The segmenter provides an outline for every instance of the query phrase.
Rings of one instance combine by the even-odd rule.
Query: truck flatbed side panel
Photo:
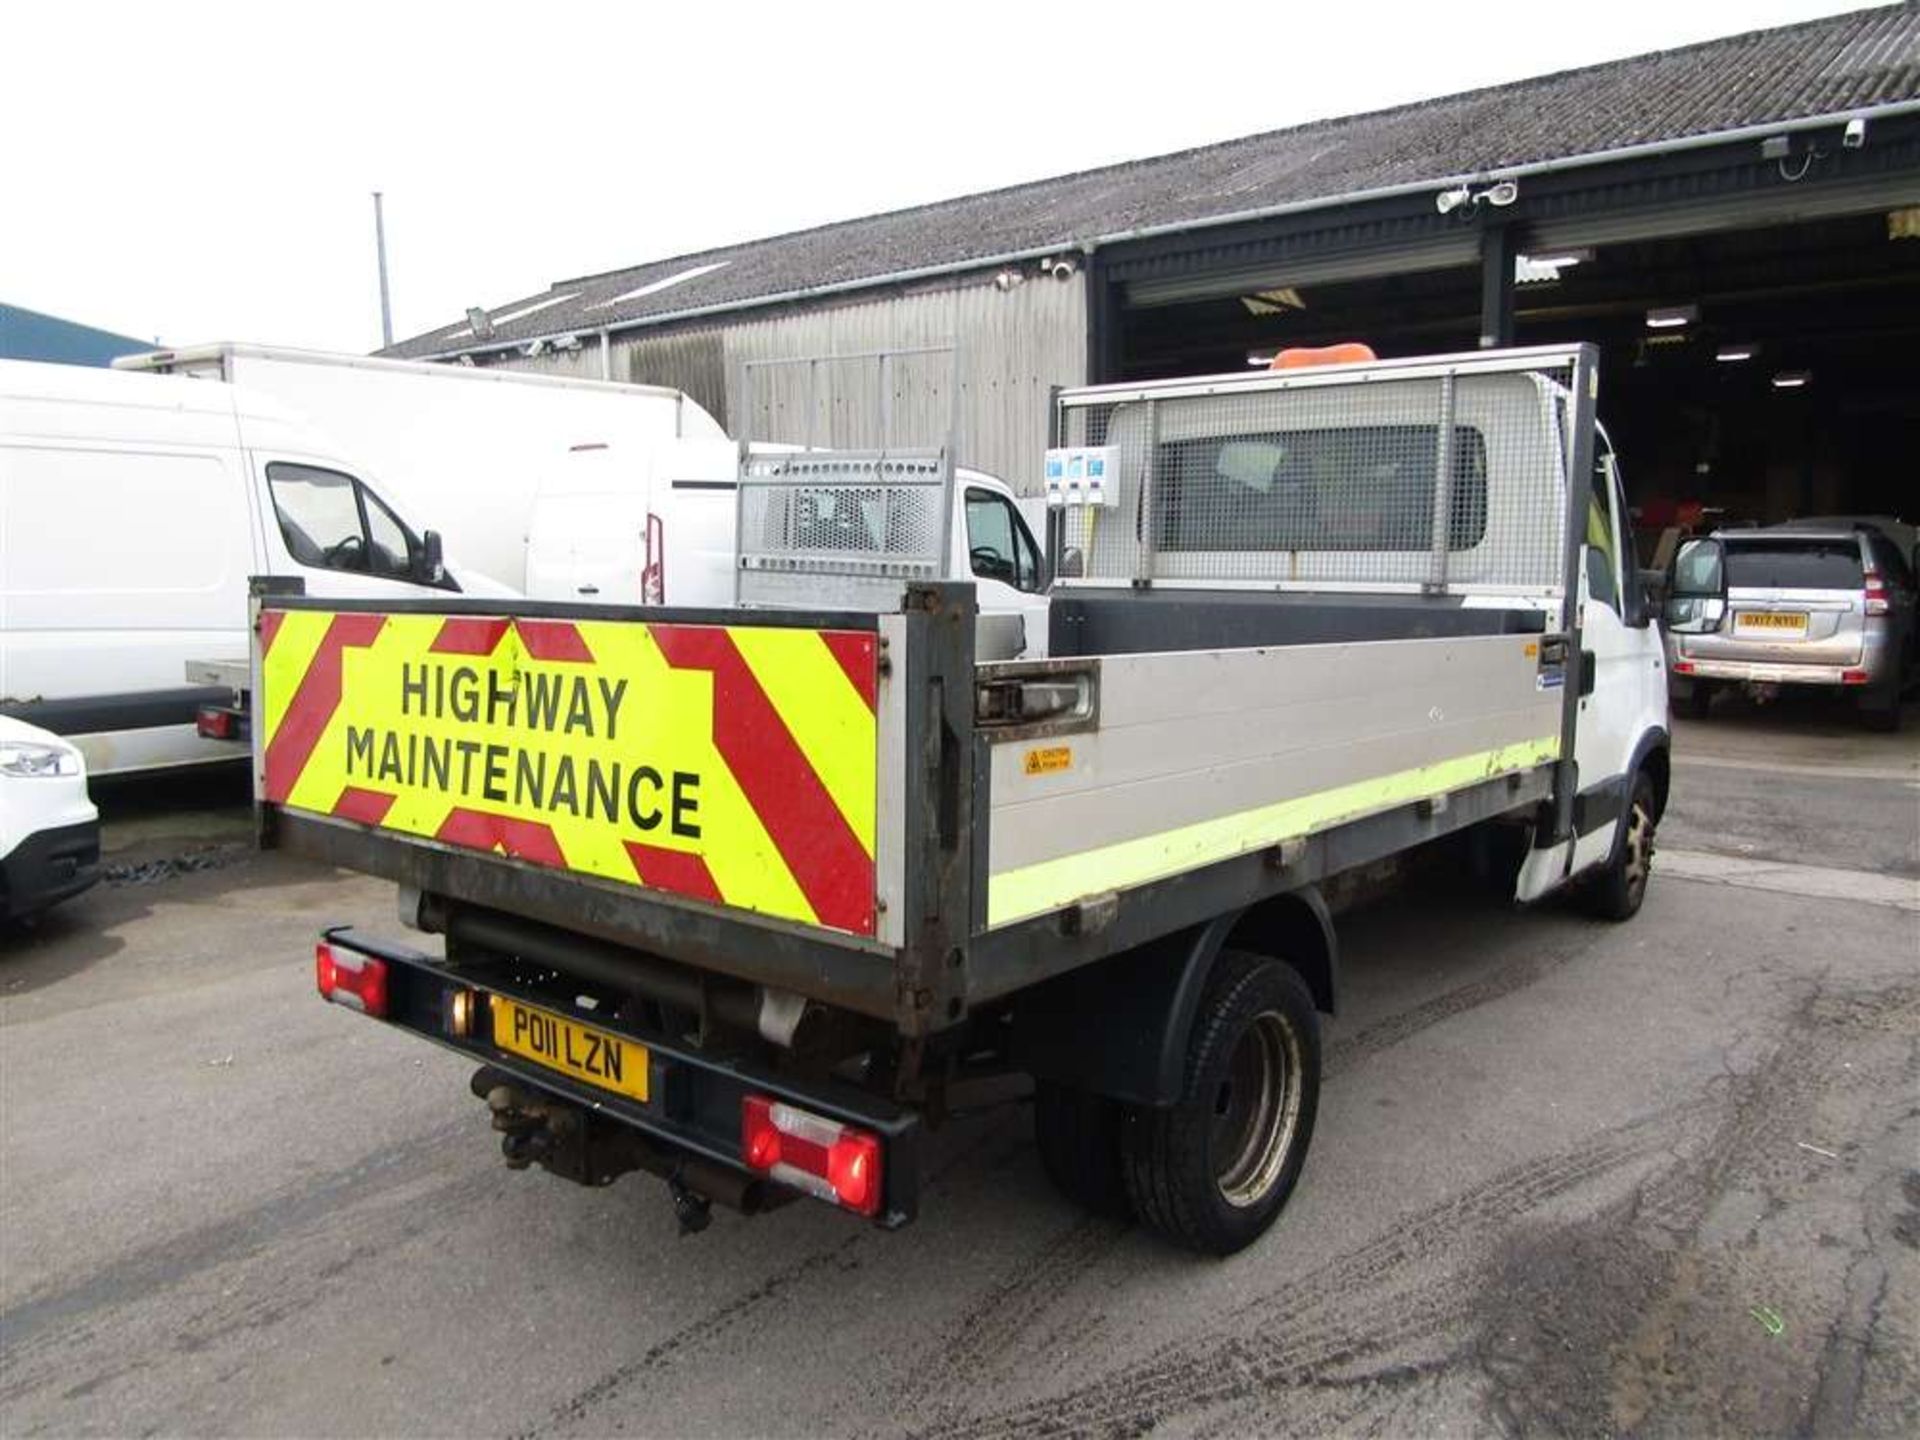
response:
[[[1000,926],[1092,896],[1146,884],[1385,810],[1437,798],[1480,782],[1552,763],[1560,757],[1561,674],[1543,661],[1541,636],[1484,635],[1365,643],[1107,656],[1099,660],[1098,726],[1075,733],[996,744],[992,756],[987,924]]]
[[[874,625],[819,624],[811,617],[756,616],[753,624],[691,623],[667,611],[642,618],[402,609],[269,604],[260,614],[262,798],[286,809],[859,937],[876,935],[880,640]]]

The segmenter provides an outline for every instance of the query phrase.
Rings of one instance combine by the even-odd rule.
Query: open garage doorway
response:
[[[1517,261],[1515,343],[1595,341],[1603,353],[1601,404],[1647,532],[1655,532],[1678,517],[1705,524],[1779,521],[1809,515],[1878,514],[1920,518],[1920,211],[1878,211],[1849,217],[1544,252]],[[1472,349],[1479,341],[1482,268],[1456,261],[1440,267],[1290,285],[1284,275],[1202,298],[1121,308],[1115,353],[1119,379],[1241,371],[1283,347],[1363,339],[1385,357]]]

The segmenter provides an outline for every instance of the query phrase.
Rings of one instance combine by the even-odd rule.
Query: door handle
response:
[[[600,593],[598,587],[593,585],[577,587],[577,594],[592,596]]]

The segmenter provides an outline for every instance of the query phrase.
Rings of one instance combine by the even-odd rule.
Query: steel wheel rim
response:
[[[1239,1037],[1229,1062],[1227,1075],[1215,1093],[1211,1145],[1217,1186],[1224,1201],[1235,1208],[1249,1208],[1270,1193],[1291,1149],[1300,1118],[1302,1069],[1298,1036],[1285,1016],[1274,1010],[1260,1013]]]
[[[1627,832],[1624,875],[1629,893],[1636,897],[1644,890],[1648,880],[1653,859],[1654,821],[1645,806],[1636,802],[1633,807]]]

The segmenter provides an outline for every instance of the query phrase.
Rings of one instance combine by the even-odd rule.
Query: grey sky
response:
[[[502,305],[564,277],[1736,32],[1860,7],[1803,0],[1617,0],[1602,6],[1415,3],[1047,6],[1043,3],[703,5],[328,3],[102,4],[7,5],[0,30],[9,75],[1,90],[0,299],[171,344],[226,337],[358,351],[379,343],[369,191],[386,190],[396,339],[448,322],[470,304]]]

